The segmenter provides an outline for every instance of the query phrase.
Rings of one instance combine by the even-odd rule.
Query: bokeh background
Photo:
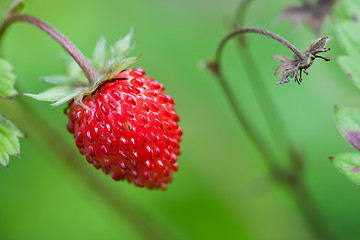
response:
[[[140,41],[134,54],[144,52],[143,58],[136,64],[146,70],[146,74],[165,84],[167,93],[173,95],[184,133],[179,160],[179,170],[166,191],[149,191],[124,182],[116,182],[88,164],[80,154],[74,161],[80,162],[92,178],[100,182],[145,221],[162,233],[165,239],[314,239],[287,188],[274,182],[256,150],[239,127],[216,79],[198,63],[203,60],[213,58],[218,41],[229,31],[238,0],[181,0],[135,0],[131,1],[111,0],[96,1],[92,0],[31,0],[24,11],[47,21],[68,36],[86,55],[90,55],[97,40],[104,35],[111,44],[128,32],[132,25],[135,30],[134,38]],[[7,100],[0,100],[0,111],[13,119],[28,133],[28,139],[21,139],[21,159],[12,157],[9,168],[0,167],[0,239],[147,239],[129,219],[126,212],[120,215],[100,196],[58,155],[35,135],[39,129],[29,127],[28,122],[46,122],[52,126],[51,134],[62,136],[75,148],[73,137],[66,130],[67,118],[63,113],[63,107],[54,108],[43,102],[17,97],[15,101],[24,100],[37,115],[37,119],[19,118],[20,112]],[[279,44],[262,36],[250,35],[248,41],[268,87],[286,123],[290,136],[306,159],[305,182],[321,211],[330,231],[342,239],[359,239],[360,189],[344,177],[330,164],[328,157],[340,152],[354,151],[338,132],[333,121],[333,105],[359,107],[359,92],[339,68],[335,59],[343,50],[334,38],[329,45],[333,50],[325,55],[333,58],[331,62],[316,61],[301,86],[293,83],[277,86],[277,76],[272,75],[278,64],[271,56],[279,54],[291,56],[291,52]],[[27,24],[17,23],[10,28],[2,44],[4,56],[16,67],[17,85],[21,92],[39,93],[49,86],[38,81],[38,77],[64,73],[63,57],[65,53],[58,45],[42,32]],[[286,6],[299,4],[299,1],[265,1],[257,0],[249,7],[245,25],[264,28],[279,34],[304,51],[317,36],[305,26],[294,29],[289,21],[278,22],[278,15]],[[225,48],[224,57],[225,71],[238,95],[238,100],[246,109],[247,115],[268,140],[269,134],[248,83],[234,42]],[[332,22],[327,18],[322,35],[333,35]],[[0,10],[4,11],[10,0],[0,0]]]

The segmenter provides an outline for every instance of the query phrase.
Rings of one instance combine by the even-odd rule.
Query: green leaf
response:
[[[360,26],[359,22],[356,22],[352,20],[346,20],[340,19],[335,23],[336,37],[344,49],[345,49],[347,56],[341,56],[337,59],[340,66],[347,75],[354,83],[360,89],[360,65],[358,64],[360,60],[360,50],[359,46],[360,32]]]
[[[346,74],[354,83],[356,87],[360,88],[360,68],[359,61],[360,63],[360,58],[353,56],[341,56],[339,57],[338,58],[338,63],[342,69]]]
[[[9,98],[14,97],[17,93],[14,86],[16,77],[14,73],[13,72],[13,68],[11,64],[9,62],[2,58],[0,58],[0,97],[3,98]]]
[[[335,157],[330,157],[330,159],[332,163],[338,170],[352,181],[357,184],[360,184],[360,153],[343,153],[333,156]]]
[[[346,0],[344,1],[342,1],[342,3],[347,12],[348,16],[348,18],[355,20],[359,20],[360,18],[360,1]]]
[[[360,58],[360,50],[359,46],[360,32],[360,24],[357,22],[352,21],[348,20],[338,20],[335,25],[336,35],[336,37],[341,44],[349,55],[354,56]]]
[[[360,150],[360,109],[351,108],[345,107],[340,108],[336,107],[334,111],[335,115],[335,119],[337,127],[340,132],[347,141],[357,149]]]
[[[4,116],[0,114],[0,164],[5,165],[3,166],[8,167],[9,161],[9,155],[15,155],[19,157],[20,155],[20,146],[19,142],[18,137],[24,137],[26,136],[24,132],[19,129],[16,125]]]

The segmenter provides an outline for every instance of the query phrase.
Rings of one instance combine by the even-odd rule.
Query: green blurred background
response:
[[[100,37],[106,36],[110,44],[128,32],[132,25],[135,30],[134,38],[140,41],[135,53],[144,52],[143,58],[136,65],[145,69],[147,75],[155,78],[166,86],[166,92],[174,97],[184,133],[179,160],[179,169],[167,191],[149,191],[124,182],[116,182],[88,164],[81,155],[72,161],[82,161],[83,167],[89,174],[141,215],[143,219],[163,233],[166,239],[314,239],[287,188],[274,183],[260,157],[239,126],[215,78],[207,71],[199,67],[201,60],[212,58],[219,41],[229,30],[232,17],[239,0],[181,0],[135,0],[131,1],[111,0],[64,0],[60,1],[31,0],[24,11],[46,21],[57,28],[73,41],[87,55],[91,55],[93,47]],[[329,229],[342,239],[359,239],[359,212],[360,191],[358,187],[343,176],[330,164],[328,157],[340,152],[354,151],[338,132],[333,121],[333,106],[359,106],[359,93],[334,61],[327,63],[317,60],[301,86],[293,83],[277,86],[278,77],[272,75],[278,64],[271,56],[279,54],[291,56],[291,52],[279,44],[261,36],[251,35],[248,39],[252,51],[269,88],[286,122],[286,127],[299,150],[306,158],[305,181],[323,215]],[[26,118],[17,123],[28,132],[28,139],[21,139],[21,159],[12,156],[8,170],[0,166],[0,239],[145,239],[125,214],[120,216],[99,196],[58,156],[34,136],[35,129],[29,129],[24,122],[30,121]],[[10,28],[3,43],[4,55],[15,66],[18,79],[17,85],[22,92],[38,93],[49,86],[38,81],[38,77],[64,73],[64,66],[61,56],[65,54],[59,46],[42,32],[27,24],[17,23]],[[255,1],[249,9],[246,25],[264,28],[279,34],[304,51],[317,36],[304,25],[294,30],[289,21],[279,23],[276,19],[282,8],[296,4],[300,1],[260,1]],[[264,120],[257,106],[238,57],[235,44],[230,43],[223,54],[226,73],[249,117],[264,134],[264,138],[269,139]],[[75,148],[73,137],[66,130],[67,118],[63,113],[63,107],[53,108],[46,103],[25,99],[42,120],[47,122]],[[335,38],[328,44],[333,50],[325,55],[333,57],[343,53]],[[16,118],[17,110],[6,111],[9,101],[1,100],[0,111]],[[326,36],[333,34],[332,23],[327,19],[323,32]],[[0,8],[3,12],[10,0],[0,0]]]

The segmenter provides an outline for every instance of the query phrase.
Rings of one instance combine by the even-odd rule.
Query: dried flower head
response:
[[[297,7],[290,7],[284,10],[280,16],[280,19],[291,19],[296,27],[298,25],[304,20],[315,32],[319,33],[323,24],[323,22],[326,16],[331,14],[332,7],[337,0],[304,0],[301,6]]]
[[[278,84],[283,84],[289,82],[289,78],[293,79],[300,85],[302,81],[302,72],[304,72],[307,76],[308,72],[306,70],[311,66],[316,58],[320,58],[326,61],[330,61],[331,60],[327,57],[320,56],[316,54],[323,52],[326,52],[330,50],[330,48],[325,48],[326,43],[330,41],[332,37],[330,36],[326,36],[313,41],[309,49],[303,52],[302,51],[302,56],[296,55],[291,59],[285,56],[275,56],[274,59],[282,62],[275,71],[274,75],[280,72]],[[298,77],[299,74],[299,79]]]

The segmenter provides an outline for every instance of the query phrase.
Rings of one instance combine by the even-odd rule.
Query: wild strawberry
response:
[[[85,155],[87,161],[111,176],[115,180],[125,179],[141,187],[166,189],[167,185],[172,179],[172,173],[178,169],[177,157],[180,153],[179,144],[181,140],[182,132],[178,125],[179,118],[173,107],[175,103],[170,96],[164,94],[164,86],[153,79],[146,76],[142,68],[123,70],[131,64],[139,60],[141,54],[137,57],[124,58],[134,46],[130,44],[132,31],[124,37],[119,40],[106,51],[106,38],[101,38],[96,46],[92,57],[89,61],[63,36],[59,39],[65,41],[61,43],[75,61],[67,60],[66,69],[67,76],[59,75],[43,78],[42,81],[57,85],[39,94],[24,94],[35,99],[45,101],[53,101],[52,106],[58,106],[64,103],[68,103],[67,113],[69,117],[67,128],[74,135],[76,144],[81,154]]]
[[[69,104],[69,121],[67,127],[70,133],[74,134],[76,145],[89,163],[93,164],[96,169],[101,168],[106,174],[110,174],[113,179],[118,180],[125,179],[129,182],[134,182],[137,186],[151,188],[166,188],[166,184],[172,180],[172,173],[178,169],[177,157],[180,153],[179,148],[182,132],[178,125],[179,118],[174,109],[174,101],[170,96],[164,94],[164,86],[153,79],[146,76],[142,68],[123,70],[112,80],[103,82],[97,89],[83,98],[82,104],[76,104],[73,100]]]

